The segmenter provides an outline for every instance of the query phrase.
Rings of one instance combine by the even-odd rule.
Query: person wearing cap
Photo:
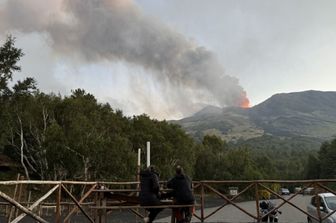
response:
[[[189,205],[194,204],[195,200],[192,189],[192,182],[188,176],[184,174],[183,168],[179,165],[175,167],[175,176],[167,182],[167,188],[172,189],[170,193],[172,197],[173,197],[176,204],[181,205],[186,204],[184,205]],[[187,222],[187,223],[191,221],[193,208],[187,207],[183,208],[180,208],[177,213],[177,221],[178,223]]]
[[[144,170],[143,169],[140,173],[140,191],[139,195],[140,203],[141,206],[151,206],[160,205],[160,194],[159,175],[156,170],[154,166],[150,166]],[[149,223],[153,222],[156,217],[163,209],[161,208],[147,208],[149,209],[145,209],[149,212],[148,217],[143,218],[145,223],[149,222]]]

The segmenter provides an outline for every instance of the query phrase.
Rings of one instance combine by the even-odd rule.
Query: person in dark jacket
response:
[[[167,187],[173,190],[170,193],[174,199],[176,204],[182,205],[185,204],[187,205],[194,204],[195,200],[192,189],[192,182],[188,176],[183,173],[183,168],[179,165],[177,165],[175,171],[176,171],[176,175],[171,179],[167,182]],[[179,212],[178,223],[181,222],[190,222],[192,217],[192,210],[194,209],[187,207],[183,208],[180,208]]]
[[[160,195],[159,175],[156,171],[154,166],[151,166],[146,169],[140,172],[140,194],[139,192],[140,205],[145,206],[151,206],[160,205],[160,198],[159,193]],[[144,218],[144,222],[153,222],[155,218],[163,209],[159,208],[148,208],[150,209],[146,209],[149,213],[148,217]]]

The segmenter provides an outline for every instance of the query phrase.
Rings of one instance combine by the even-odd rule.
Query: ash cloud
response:
[[[131,0],[56,0],[52,1],[38,0],[8,0],[3,5],[0,16],[0,29],[5,30],[14,29],[24,33],[39,32],[48,34],[53,49],[61,55],[75,56],[85,63],[96,63],[102,61],[122,61],[139,66],[150,71],[147,75],[152,75],[162,89],[163,99],[173,104],[184,113],[196,104],[205,104],[209,102],[222,106],[239,106],[245,101],[245,93],[236,78],[224,75],[224,70],[213,53],[189,40],[169,27],[144,14],[138,6]],[[188,107],[181,110],[181,106]]]

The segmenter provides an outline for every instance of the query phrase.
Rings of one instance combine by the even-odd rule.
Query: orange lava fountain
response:
[[[250,108],[250,102],[248,98],[247,99],[247,95],[246,92],[243,92],[242,101],[241,99],[240,106],[242,108]]]

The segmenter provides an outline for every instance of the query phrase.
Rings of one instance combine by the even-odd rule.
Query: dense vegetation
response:
[[[28,78],[12,84],[12,75],[21,70],[17,63],[23,55],[22,51],[14,46],[15,39],[10,36],[0,50],[0,153],[7,155],[20,165],[18,171],[22,172],[28,179],[41,179],[62,180],[66,179],[83,180],[134,180],[136,173],[137,152],[139,147],[143,149],[142,157],[144,162],[144,149],[147,141],[151,141],[152,155],[151,163],[157,165],[164,180],[173,174],[173,165],[182,164],[188,173],[195,179],[219,179],[223,180],[236,179],[296,179],[302,178],[304,173],[309,173],[313,159],[320,160],[324,162],[332,157],[323,152],[319,153],[320,157],[316,159],[316,154],[310,150],[285,148],[271,148],[274,142],[270,141],[265,145],[254,148],[254,144],[263,145],[259,143],[243,143],[229,144],[215,136],[205,136],[201,142],[196,141],[184,132],[180,126],[163,121],[154,120],[146,115],[127,117],[123,115],[122,111],[112,109],[109,104],[99,103],[94,96],[81,89],[73,90],[71,96],[64,96],[40,92],[34,79]],[[336,142],[322,145],[321,150],[336,154],[328,148]],[[326,177],[335,177],[335,175],[320,175]],[[308,169],[305,168],[309,156]]]
[[[177,163],[183,163],[188,172],[192,172],[196,148],[193,140],[178,126],[169,124],[165,121],[152,120],[146,115],[137,116],[132,118],[125,117],[121,111],[115,111],[107,104],[102,104],[97,101],[94,96],[81,89],[74,90],[69,97],[63,97],[59,95],[45,94],[39,91],[34,79],[30,78],[14,83],[13,87],[9,87],[14,72],[21,70],[17,63],[23,54],[20,49],[14,47],[14,38],[9,37],[6,42],[0,49],[0,84],[0,152],[10,157],[19,163],[22,168],[21,170],[27,178],[50,179],[66,179],[89,180],[95,179],[116,180],[125,179],[134,180],[136,172],[137,156],[138,147],[144,149],[147,141],[151,141],[152,151],[152,164],[159,164],[163,177],[172,174],[172,167]]]
[[[335,164],[336,156],[336,139],[335,139],[330,142],[327,142],[323,143],[319,151],[316,155],[311,154],[308,158],[308,163],[306,169],[305,175],[307,179],[319,179],[317,178],[326,179],[335,179],[336,177],[336,162]]]

